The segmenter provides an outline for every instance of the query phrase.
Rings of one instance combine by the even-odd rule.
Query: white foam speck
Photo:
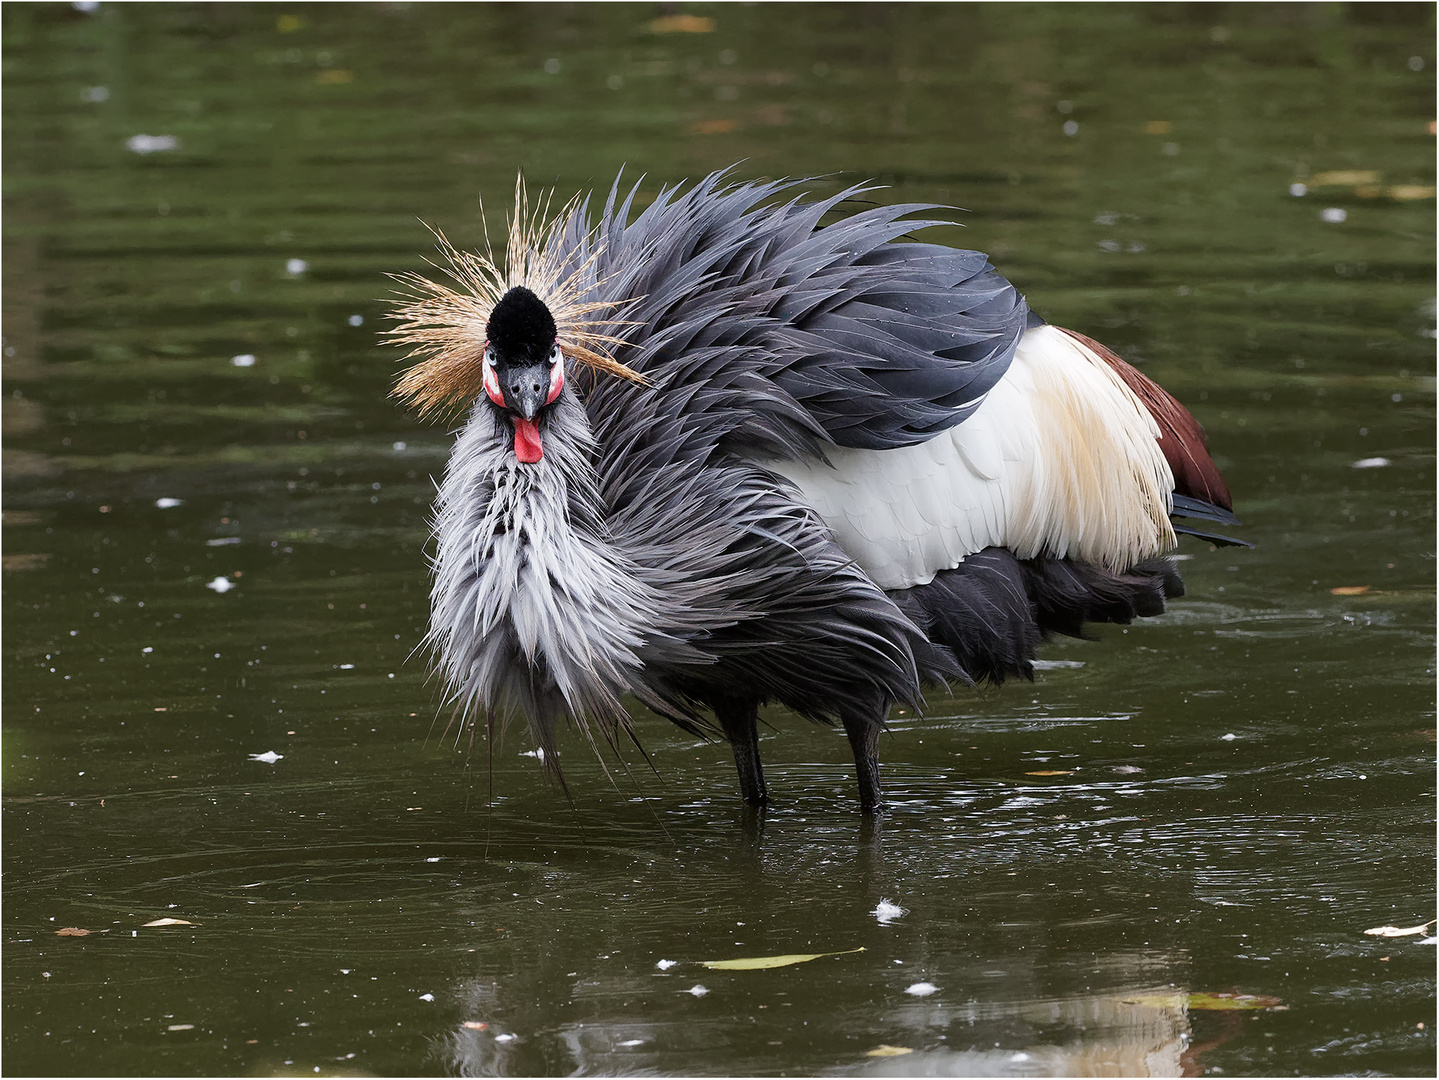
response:
[[[708,989],[701,984],[696,984],[687,991],[690,994],[697,997],[701,997],[705,995],[709,992]]]
[[[285,756],[272,751],[268,751],[263,753],[249,755],[250,760],[269,764],[273,764]]]
[[[179,144],[178,138],[172,135],[159,135],[137,134],[126,140],[126,147],[132,152],[143,155],[156,152],[169,151],[177,148]]]
[[[886,925],[908,913],[907,910],[882,898],[871,914],[875,916],[881,925]]]
[[[937,992],[939,988],[936,985],[929,982],[918,982],[906,988],[905,993],[914,996],[920,997],[932,995]]]

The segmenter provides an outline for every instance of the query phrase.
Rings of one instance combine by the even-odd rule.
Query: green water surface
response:
[[[911,5],[11,4],[4,5],[3,1070],[8,1074],[427,1074],[1434,1075],[1434,929],[1391,939],[1363,931],[1434,919],[1434,28],[1432,4]],[[742,812],[729,754],[635,708],[653,772],[636,755],[610,779],[577,740],[567,745],[572,805],[542,775],[520,731],[492,750],[447,726],[418,646],[427,615],[426,516],[452,435],[409,419],[386,398],[400,356],[378,341],[392,272],[425,268],[432,224],[468,246],[501,225],[517,170],[565,198],[628,172],[643,192],[734,163],[737,177],[822,175],[813,191],[875,178],[880,201],[931,200],[966,209],[929,239],[985,250],[1046,319],[1100,338],[1179,396],[1207,428],[1253,550],[1182,546],[1189,595],[1163,617],[1046,646],[1035,683],[933,695],[925,716],[897,713],[881,748],[892,811],[877,828],[859,817],[846,740],[774,710],[761,742],[775,803],[762,822]],[[752,972],[707,969],[704,960],[835,952],[807,963]]]

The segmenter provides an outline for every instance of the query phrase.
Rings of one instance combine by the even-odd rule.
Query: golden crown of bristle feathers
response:
[[[601,241],[591,235],[587,258],[576,260],[572,249],[562,253],[556,240],[579,201],[577,196],[548,218],[549,197],[531,213],[522,177],[516,183],[515,209],[510,221],[503,269],[494,259],[486,230],[485,252],[461,252],[437,230],[433,230],[446,266],[433,263],[459,283],[458,291],[413,272],[390,275],[406,289],[401,306],[390,315],[399,325],[383,335],[396,344],[412,346],[409,357],[419,360],[402,374],[391,395],[406,400],[423,419],[469,404],[483,392],[483,359],[487,323],[494,307],[513,286],[525,286],[546,304],[556,324],[558,342],[565,357],[582,365],[643,384],[644,376],[612,358],[611,350],[626,340],[612,332],[632,323],[599,315],[623,302],[581,300],[598,282],[592,279],[592,270],[603,249]]]

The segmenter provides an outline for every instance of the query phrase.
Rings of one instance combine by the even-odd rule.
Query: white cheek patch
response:
[[[564,362],[561,358],[554,363],[551,370],[549,391],[546,400],[545,405],[553,403],[560,393],[564,385]]]
[[[483,387],[488,397],[497,405],[504,407],[505,403],[499,384],[496,369],[487,356],[483,361]]]

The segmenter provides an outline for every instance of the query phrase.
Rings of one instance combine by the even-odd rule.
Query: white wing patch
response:
[[[1006,546],[1022,559],[1044,554],[1073,557],[1121,571],[1176,544],[1168,516],[1175,479],[1158,445],[1160,429],[1138,398],[1099,356],[1057,328],[1045,326],[1025,331],[1008,371],[969,419],[923,444],[890,450],[862,450],[838,447],[829,451],[832,467],[816,460],[775,462],[768,466],[797,484],[804,499],[835,532],[840,545],[882,589],[899,589],[924,584],[986,546]]]

